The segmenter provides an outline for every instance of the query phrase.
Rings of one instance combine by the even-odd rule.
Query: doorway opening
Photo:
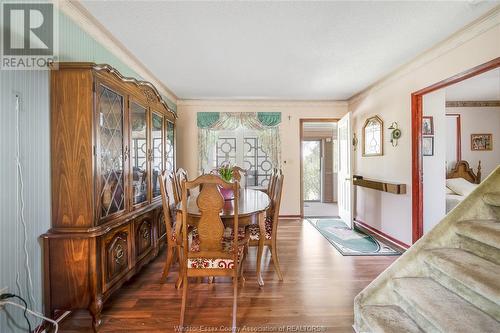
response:
[[[301,119],[301,140],[300,144],[301,156],[301,217],[338,217],[337,194],[337,151],[338,147],[337,140],[337,119]]]
[[[448,179],[459,177],[471,183],[481,182],[481,160],[493,165],[498,162],[490,161],[495,155],[492,146],[492,138],[497,130],[489,125],[498,124],[498,120],[485,120],[491,117],[497,117],[499,113],[492,109],[498,106],[498,92],[500,57],[413,93],[412,100],[412,241],[415,242],[462,199],[448,190]],[[491,88],[493,96],[485,95]],[[463,170],[467,172],[458,173],[454,170]],[[464,108],[474,108],[469,111]],[[473,117],[468,122],[467,117]]]

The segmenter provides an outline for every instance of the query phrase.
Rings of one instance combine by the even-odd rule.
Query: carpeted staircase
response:
[[[411,248],[359,294],[355,299],[355,320],[354,327],[357,333],[374,332],[400,333],[405,332],[439,332],[443,333],[462,332],[500,332],[500,165],[483,183],[452,211],[431,231],[414,244]]]

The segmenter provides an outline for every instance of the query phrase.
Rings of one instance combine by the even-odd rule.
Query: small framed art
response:
[[[492,146],[492,134],[471,134],[471,150],[474,151],[490,151],[493,149]]]
[[[423,156],[433,156],[434,154],[434,137],[423,137],[422,146],[422,152]]]
[[[422,134],[425,135],[434,135],[433,117],[431,116],[423,116],[422,121]]]

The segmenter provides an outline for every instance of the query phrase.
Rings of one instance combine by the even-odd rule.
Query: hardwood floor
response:
[[[251,248],[245,267],[246,282],[240,290],[238,305],[238,326],[250,328],[242,331],[273,332],[284,326],[286,331],[293,332],[293,328],[287,330],[287,326],[299,325],[320,327],[322,332],[352,332],[353,316],[353,300],[356,294],[366,286],[398,257],[394,256],[343,256],[312,226],[307,221],[297,220],[282,220],[279,227],[278,240],[281,268],[284,275],[284,282],[279,282],[270,259],[269,251],[265,251],[263,263],[263,276],[265,285],[262,289],[258,287],[255,274],[255,262],[256,248]],[[179,322],[181,291],[175,289],[174,284],[177,277],[177,264],[165,284],[160,284],[165,252],[123,286],[105,305],[102,315],[103,322],[99,332],[174,332]],[[203,283],[198,284],[191,280],[186,313],[186,325],[193,327],[192,332],[209,332],[210,326],[215,327],[211,332],[222,332],[221,326],[231,326],[232,289],[230,279],[218,278],[214,284]],[[60,332],[92,332],[90,316],[85,312],[76,312],[62,322]]]

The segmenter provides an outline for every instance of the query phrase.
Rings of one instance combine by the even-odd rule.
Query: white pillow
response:
[[[470,183],[470,182],[462,178],[453,178],[451,179],[447,179],[446,182],[446,186],[458,195],[467,196],[477,187],[477,184]]]
[[[454,191],[447,187],[446,188],[446,192],[447,196],[448,194],[452,195],[456,194]]]

